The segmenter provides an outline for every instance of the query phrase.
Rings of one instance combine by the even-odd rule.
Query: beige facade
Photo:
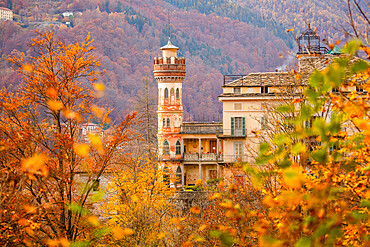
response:
[[[170,166],[179,186],[195,185],[199,179],[204,183],[209,180],[221,178],[228,182],[237,183],[246,183],[244,174],[234,163],[243,162],[254,163],[260,142],[268,140],[268,129],[273,121],[269,119],[274,108],[279,104],[302,97],[303,88],[307,85],[308,78],[314,69],[323,70],[337,55],[328,55],[317,52],[301,52],[298,57],[298,72],[275,72],[253,73],[230,80],[226,82],[224,77],[223,93],[218,97],[223,105],[223,121],[219,123],[213,123],[182,122],[182,89],[181,82],[174,76],[170,77],[172,81],[158,77],[159,70],[154,71],[158,84],[159,97],[158,108],[158,141],[160,160],[165,166]],[[163,54],[172,57],[155,58],[155,65],[163,63],[176,64],[176,50],[167,50],[173,45],[169,44],[162,48]],[[181,96],[178,100],[164,97],[164,92],[166,88],[170,90],[179,90]],[[169,142],[169,155],[163,153],[163,142],[166,137]],[[168,70],[179,71],[174,67],[168,66],[166,70],[159,71],[169,77]],[[356,86],[344,86],[340,91],[351,91],[356,90]],[[170,119],[171,127],[167,133],[164,125],[168,122],[162,119]],[[279,119],[274,119],[275,123],[279,124]],[[175,144],[177,140],[179,145]]]
[[[13,14],[12,10],[11,10],[7,8],[0,7],[0,20],[13,20]]]

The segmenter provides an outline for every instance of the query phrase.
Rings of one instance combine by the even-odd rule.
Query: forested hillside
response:
[[[18,78],[5,61],[6,57],[13,53],[23,52],[30,56],[25,42],[35,35],[34,28],[46,28],[52,23],[71,22],[71,26],[56,25],[57,35],[62,39],[73,42],[82,40],[89,31],[94,40],[95,52],[101,60],[103,73],[101,79],[106,86],[107,92],[104,98],[104,103],[115,109],[113,113],[114,119],[132,110],[135,97],[142,97],[139,93],[145,77],[152,78],[152,69],[153,57],[160,54],[159,48],[167,42],[168,34],[168,10],[170,13],[172,43],[180,48],[179,55],[187,58],[187,74],[183,87],[185,116],[190,119],[199,120],[217,120],[222,112],[217,97],[221,92],[222,74],[244,74],[257,71],[272,71],[286,62],[288,53],[294,53],[294,38],[284,30],[293,27],[304,29],[306,17],[311,16],[313,20],[311,22],[323,36],[329,36],[336,39],[342,36],[332,28],[345,16],[346,7],[343,1],[313,2],[306,1],[297,5],[290,1],[277,2],[266,0],[261,1],[247,0],[232,1],[220,0],[215,1],[151,0],[144,1],[134,0],[78,0],[58,1],[2,0],[0,5],[15,10],[15,22],[0,22],[0,54],[2,58],[0,64],[0,85],[15,87],[19,82]],[[66,10],[74,12],[73,16],[65,17],[61,15]],[[153,80],[151,84],[153,94],[156,94],[156,84]],[[294,17],[302,8],[310,11]]]

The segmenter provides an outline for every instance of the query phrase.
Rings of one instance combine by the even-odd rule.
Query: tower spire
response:
[[[170,25],[171,25],[170,18],[170,11],[168,8],[168,39],[170,43],[171,36],[171,32]]]

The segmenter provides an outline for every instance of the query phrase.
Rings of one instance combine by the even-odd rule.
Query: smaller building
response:
[[[12,22],[13,18],[13,14],[12,10],[8,9],[9,8],[0,7],[0,20],[11,20]]]
[[[67,12],[63,12],[62,14],[64,18],[69,17],[74,15],[75,14],[71,11],[65,11]]]

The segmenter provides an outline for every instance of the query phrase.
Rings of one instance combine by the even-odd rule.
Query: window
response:
[[[242,103],[234,103],[234,110],[242,110]]]
[[[170,118],[167,118],[167,128],[170,128],[171,127],[170,122]]]
[[[234,136],[245,136],[245,117],[232,117],[231,120],[231,135]]]
[[[364,92],[364,89],[358,86],[356,86],[356,92]]]
[[[261,129],[264,130],[267,128],[267,117],[266,116],[262,116],[261,119]]]
[[[179,89],[177,87],[176,92],[176,99],[177,99],[181,98],[179,96]]]
[[[239,95],[241,94],[241,88],[239,87],[235,87],[233,88],[234,90],[234,94]]]
[[[176,184],[182,184],[182,170],[180,165],[179,165],[176,170]]]
[[[168,141],[166,139],[163,144],[163,155],[169,155],[170,153],[170,146]]]
[[[163,128],[167,127],[166,126],[166,118],[163,118]]]
[[[168,91],[168,90],[166,87],[164,93],[164,98],[167,99],[169,98]]]
[[[240,161],[242,160],[243,152],[243,143],[241,142],[235,142],[234,145],[234,153],[236,161]]]
[[[179,140],[176,142],[176,155],[180,155],[181,153],[181,144]]]
[[[262,86],[261,89],[261,93],[266,94],[268,93],[268,87],[266,86]]]
[[[175,89],[171,88],[170,93],[171,98],[174,97],[174,90]]]

